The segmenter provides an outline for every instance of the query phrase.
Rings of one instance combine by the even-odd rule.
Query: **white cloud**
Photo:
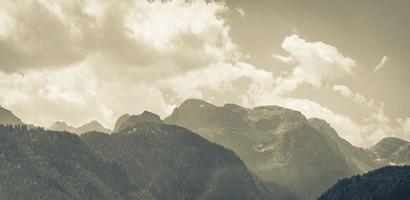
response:
[[[240,17],[245,17],[246,15],[246,14],[242,8],[243,7],[237,7],[236,10],[238,13]]]
[[[281,86],[276,89],[276,93],[280,94],[292,91],[298,87],[301,83],[308,83],[316,87],[321,87],[326,82],[330,82],[338,78],[351,75],[356,65],[354,60],[341,54],[335,47],[319,41],[313,42],[309,42],[295,34],[285,38],[282,44],[282,48],[290,54],[285,56],[281,55],[274,55],[275,58],[285,62],[296,62],[296,65],[291,75],[278,78],[277,83]]]
[[[275,58],[275,59],[280,61],[284,63],[291,63],[293,61],[291,56],[285,56],[278,54],[272,54],[272,57]]]
[[[216,64],[235,60],[238,54],[229,36],[229,27],[219,15],[227,10],[223,3],[209,2],[204,0],[186,1],[182,0],[168,1],[99,1],[93,0],[55,1],[47,0],[35,1],[24,0],[20,1],[0,1],[0,27],[0,103],[13,110],[26,122],[46,126],[56,120],[63,120],[75,126],[96,118],[109,128],[118,115],[125,113],[139,113],[145,109],[149,109],[163,116],[172,109],[173,104],[165,103],[162,91],[158,87],[158,80],[167,79],[176,75]]]
[[[139,113],[147,109],[164,116],[176,105],[187,98],[195,97],[216,103],[232,102],[248,106],[277,104],[286,107],[299,110],[309,117],[317,117],[325,119],[344,137],[358,145],[367,145],[382,136],[399,134],[403,132],[389,125],[392,121],[384,113],[382,107],[362,123],[355,122],[349,117],[334,112],[328,108],[310,100],[286,97],[287,92],[293,91],[303,83],[308,83],[317,88],[332,83],[335,79],[351,75],[356,65],[354,60],[342,54],[333,46],[320,42],[309,42],[296,35],[287,36],[281,45],[288,55],[272,55],[278,60],[295,65],[290,74],[283,73],[276,77],[270,72],[244,62],[229,35],[230,27],[220,15],[228,10],[224,4],[202,0],[188,1],[179,0],[173,1],[99,1],[93,0],[79,1],[35,1],[0,1],[0,94],[0,103],[11,109],[26,122],[47,126],[56,120],[63,120],[76,126],[94,119],[101,121],[106,127],[111,127],[118,116],[124,113]],[[332,88],[359,103],[370,102],[362,95],[353,92],[345,86],[339,85]],[[408,119],[398,120],[403,130],[408,128]]]
[[[271,73],[257,68],[249,64],[241,62],[235,63],[222,63],[215,65],[210,65],[209,67],[202,69],[194,70],[181,75],[169,78],[159,82],[160,88],[164,91],[172,94],[173,99],[169,99],[172,101],[180,102],[188,98],[200,98],[211,101],[217,99],[223,102],[225,98],[225,102],[232,101],[248,105],[252,103],[248,101],[253,98],[251,93],[263,91],[266,91],[272,87],[273,83],[273,77]]]
[[[374,68],[374,71],[376,71],[383,67],[388,61],[390,59],[386,56],[383,56],[381,60],[378,65]]]
[[[342,96],[347,97],[352,97],[353,95],[352,91],[346,86],[342,85],[335,85],[331,88],[334,90],[340,93]]]
[[[343,85],[333,85],[332,89],[337,92],[341,95],[345,97],[349,98],[353,101],[358,104],[363,104],[372,110],[375,109],[374,100],[372,99],[368,99],[363,95],[359,93],[355,93],[350,90],[347,86]]]
[[[55,1],[47,0],[38,1],[22,0],[0,2],[0,11],[4,11],[0,16],[0,71],[13,72],[27,69],[51,67],[61,67],[86,60],[90,56],[100,54],[116,63],[116,67],[147,67],[172,68],[176,71],[203,67],[209,64],[231,59],[236,53],[236,48],[229,36],[229,27],[219,15],[225,12],[227,8],[223,3],[208,2],[204,0],[186,1],[182,0],[166,1],[127,0],[118,2],[112,0],[106,1],[84,0],[65,1],[59,0]]]
[[[406,117],[408,118],[401,119],[403,118],[397,119],[397,124],[398,122],[402,131],[400,137],[401,137],[409,141],[410,141],[410,117]]]

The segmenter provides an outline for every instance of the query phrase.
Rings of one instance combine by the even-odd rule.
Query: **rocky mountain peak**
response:
[[[124,115],[119,118],[116,123],[116,128],[114,132],[116,132],[120,131],[124,129],[133,127],[138,124],[143,123],[153,123],[162,124],[164,123],[158,115],[149,111],[144,111],[144,112],[138,115],[132,115],[130,116]]]

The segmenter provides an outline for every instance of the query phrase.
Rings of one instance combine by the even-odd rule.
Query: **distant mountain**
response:
[[[48,130],[59,131],[65,131],[73,133],[82,134],[93,131],[101,132],[105,133],[109,133],[112,132],[108,129],[102,126],[99,122],[95,121],[92,121],[85,124],[77,128],[66,124],[67,123],[63,122],[57,121],[59,122],[56,122],[49,127]]]
[[[325,121],[321,119],[316,118],[312,118],[308,121],[315,129],[331,142],[334,142],[335,144],[344,156],[346,160],[352,169],[355,169],[356,173],[360,173],[369,171],[375,169],[379,165],[374,161],[374,156],[362,148],[356,147],[351,144],[346,140],[340,137],[334,129]]]
[[[369,152],[374,154],[375,159],[376,157],[376,162],[380,165],[391,165],[410,164],[410,142],[406,141],[405,140],[393,137],[389,137],[383,139],[376,144],[372,147],[368,149]]]
[[[118,127],[119,131],[112,134],[92,133],[82,135],[82,139],[93,149],[106,159],[118,161],[126,170],[132,180],[140,190],[135,199],[184,199],[213,200],[234,199],[238,200],[277,199],[296,199],[293,194],[278,186],[268,187],[249,171],[243,162],[231,151],[219,145],[209,142],[198,135],[184,128],[172,125],[163,124],[159,117],[152,113],[145,112],[140,115],[132,116]]]
[[[121,124],[122,124],[126,121],[127,121],[130,116],[129,114],[125,114],[121,116],[117,119],[117,120],[114,127],[113,132],[118,132]]]
[[[58,121],[56,122],[49,127],[48,130],[57,131],[61,131],[59,132],[65,131],[73,133],[75,133],[75,128],[74,127],[66,124],[65,122]]]
[[[120,117],[116,122],[114,130],[116,130],[115,132],[121,131],[121,130],[132,127],[140,123],[147,123],[145,122],[152,123],[157,123],[161,124],[164,123],[160,118],[159,116],[153,113],[148,111],[144,111],[144,112],[138,115],[129,115],[127,114]]]
[[[87,147],[85,143],[77,136],[73,134],[60,132],[44,131],[43,129],[27,128],[16,128],[0,126],[0,199],[41,199],[45,200],[64,199],[105,199],[109,200],[114,199],[130,199],[134,188],[127,176],[126,172],[118,163],[111,161],[105,161]]]
[[[410,199],[410,166],[391,166],[385,167],[370,172],[363,175],[357,175],[347,179],[340,181],[323,194],[318,200],[406,200]]]
[[[102,126],[99,122],[95,121],[91,121],[91,122],[85,124],[77,128],[76,127],[75,133],[82,134],[93,131],[101,132],[105,133],[109,133],[112,131]]]
[[[23,122],[16,116],[10,111],[0,106],[0,124],[7,125],[5,124],[10,124],[14,125],[23,124]]]
[[[211,141],[222,145],[236,152],[253,171],[266,182],[272,181],[282,184],[298,194],[303,199],[314,199],[339,179],[353,175],[357,170],[352,167],[336,144],[317,130],[300,112],[276,106],[263,106],[250,109],[233,104],[229,104],[219,107],[198,99],[190,99],[181,104],[165,121],[170,124],[176,124],[190,129]]]

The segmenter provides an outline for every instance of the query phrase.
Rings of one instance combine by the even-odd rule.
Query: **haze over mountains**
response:
[[[35,186],[14,188],[6,186],[0,195],[13,196],[16,192],[24,194],[38,190],[36,195],[50,197],[82,199],[92,198],[109,199],[114,197],[120,199],[287,199],[315,199],[339,180],[387,165],[410,164],[410,143],[397,138],[385,138],[371,148],[365,149],[354,146],[342,138],[338,134],[326,121],[316,118],[308,119],[297,111],[276,106],[263,106],[252,108],[246,108],[233,104],[218,106],[196,99],[188,99],[177,108],[164,121],[156,114],[146,111],[138,115],[125,114],[119,117],[112,132],[94,121],[77,128],[70,126],[63,122],[57,122],[46,131],[39,129],[30,130],[26,128],[14,129],[10,127],[2,128],[2,137],[1,154],[5,160],[0,175],[5,177],[3,184],[15,185],[26,181]],[[1,107],[1,124],[23,124],[13,113]],[[77,188],[83,183],[92,185],[97,193],[85,194],[85,190]],[[54,183],[43,177],[34,175],[41,170],[44,175],[53,173]],[[20,170],[27,171],[28,178],[13,175]],[[81,135],[81,139],[68,133],[61,133],[61,131],[71,132]],[[55,184],[72,189],[68,190],[55,188]],[[40,145],[55,145],[43,149]],[[81,172],[88,174],[85,178],[80,177]],[[53,195],[47,195],[48,190],[53,191]],[[19,158],[12,158],[15,153]],[[24,167],[15,171],[18,166]],[[40,179],[42,184],[36,185]],[[79,149],[74,150],[69,145]],[[63,165],[68,163],[67,169]]]

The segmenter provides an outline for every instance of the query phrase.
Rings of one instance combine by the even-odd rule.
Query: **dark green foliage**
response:
[[[0,126],[0,199],[48,199],[52,200],[57,199],[121,199],[126,198],[132,188],[125,172],[117,163],[104,161],[91,151],[78,136],[65,132],[57,132],[45,131],[41,128],[22,126]]]
[[[341,180],[321,196],[318,200],[406,200],[410,199],[410,166],[390,166],[388,167],[384,167],[370,172],[363,175],[357,175],[350,178]]]
[[[110,135],[99,133],[88,133],[81,137],[92,148],[102,156],[108,159],[116,160],[125,167],[130,177],[139,189],[135,199],[210,199],[214,200],[223,199],[249,200],[254,199],[282,199],[274,196],[255,176],[251,174],[243,163],[233,152],[215,144],[211,143],[188,130],[177,126],[155,123],[137,122],[133,128],[126,128],[117,133]]]

